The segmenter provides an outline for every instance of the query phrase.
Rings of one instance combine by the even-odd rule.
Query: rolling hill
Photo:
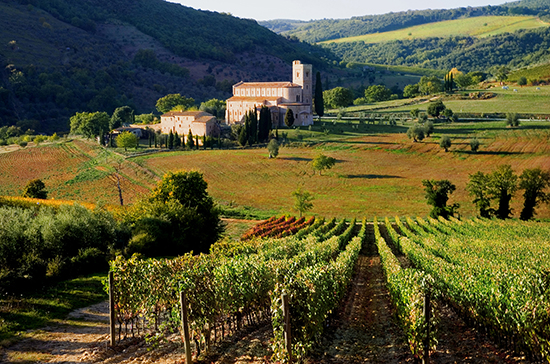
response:
[[[376,43],[381,43],[396,40],[406,40],[439,37],[467,36],[481,38],[507,33],[512,33],[519,30],[525,30],[543,28],[548,28],[550,24],[545,22],[534,16],[482,16],[478,17],[443,21],[415,26],[393,31],[343,38],[321,42],[321,44],[336,43],[362,42],[371,44]]]
[[[8,0],[0,3],[0,20],[3,25],[0,35],[0,126],[16,124],[42,132],[67,131],[69,117],[80,111],[104,111],[111,113],[118,106],[129,105],[139,113],[153,113],[156,100],[169,93],[181,93],[199,102],[212,98],[222,99],[229,96],[232,84],[241,80],[279,80],[288,78],[292,60],[299,59],[323,67],[317,48],[300,42],[293,42],[262,27],[252,20],[236,18],[227,14],[201,11],[160,0],[95,0],[87,2],[27,0]]]

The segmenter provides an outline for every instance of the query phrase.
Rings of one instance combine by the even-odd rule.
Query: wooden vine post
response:
[[[424,353],[422,361],[423,364],[430,364],[430,356],[429,352],[430,348],[430,322],[431,316],[430,318],[431,311],[430,294],[429,290],[425,292],[424,301],[424,316],[426,324],[426,336],[424,340]]]
[[[289,363],[292,363],[293,360],[292,355],[292,348],[290,320],[290,316],[288,298],[287,294],[283,294],[282,297],[283,308],[284,322],[284,334],[285,348],[288,354]]]
[[[114,276],[112,271],[110,271],[108,276],[109,286],[109,301],[110,323],[110,345],[113,346],[115,345],[116,335],[115,321],[116,317],[115,316],[115,308],[114,285]]]
[[[190,336],[189,331],[187,299],[183,291],[180,291],[180,300],[181,312],[183,332],[186,358],[186,364],[190,364],[192,361],[190,342]]]

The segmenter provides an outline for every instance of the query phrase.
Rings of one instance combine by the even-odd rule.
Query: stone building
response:
[[[201,111],[172,111],[161,115],[160,129],[163,134],[176,133],[181,136],[184,135],[188,135],[190,129],[194,136],[219,136],[219,127],[215,117],[208,113]]]
[[[255,109],[259,110],[262,106],[266,106],[270,109],[273,128],[284,126],[284,118],[288,108],[294,112],[296,126],[305,126],[313,124],[312,106],[313,82],[312,65],[308,64],[303,64],[299,61],[293,61],[293,82],[239,82],[233,86],[233,97],[227,100],[226,117],[227,124],[241,123],[249,110]]]

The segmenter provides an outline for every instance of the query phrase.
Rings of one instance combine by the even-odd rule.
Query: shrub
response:
[[[476,138],[470,140],[470,145],[471,151],[476,152],[478,151],[480,144],[479,140]]]
[[[519,121],[519,117],[517,113],[507,113],[506,116],[506,123],[508,126],[515,127],[519,126],[520,122]]]

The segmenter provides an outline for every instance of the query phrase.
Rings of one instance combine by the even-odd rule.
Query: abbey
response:
[[[312,106],[312,65],[308,64],[303,64],[298,60],[293,62],[293,82],[239,82],[233,86],[233,97],[227,100],[226,119],[227,124],[239,123],[243,121],[246,113],[250,110],[254,109],[258,110],[265,105],[270,109],[273,128],[277,128],[284,125],[284,117],[288,109],[294,112],[295,120],[294,125],[299,126],[313,125]]]

